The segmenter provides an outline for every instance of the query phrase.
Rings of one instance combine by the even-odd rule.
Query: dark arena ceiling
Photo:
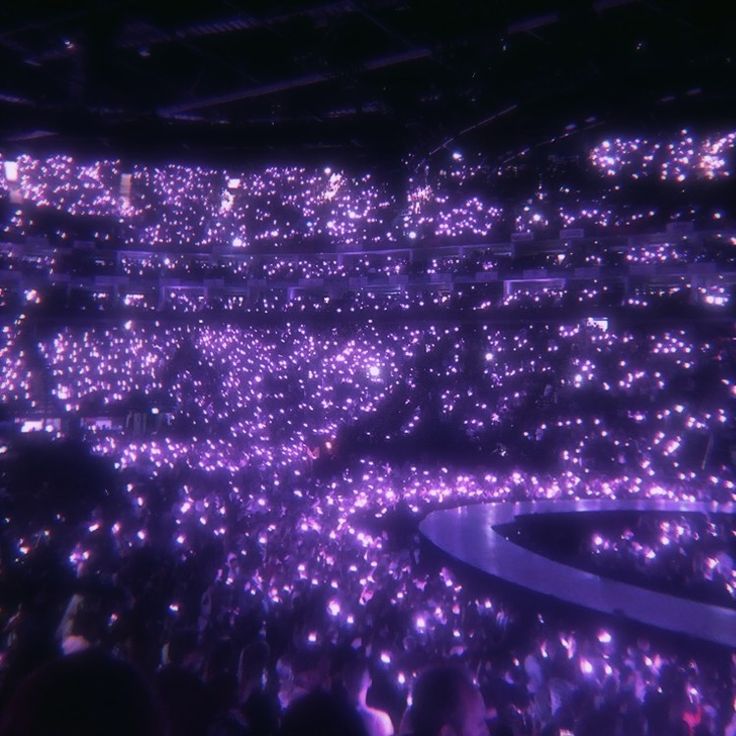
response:
[[[218,157],[338,156],[397,161],[405,153],[423,154],[464,138],[481,137],[485,148],[502,154],[531,143],[578,134],[606,125],[646,127],[728,119],[735,105],[734,4],[679,0],[502,0],[439,2],[435,0],[210,0],[206,2],[56,2],[5,2],[0,10],[0,146],[5,148],[89,149],[135,155]]]

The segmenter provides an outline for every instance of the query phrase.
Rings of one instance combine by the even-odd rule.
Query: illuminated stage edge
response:
[[[494,526],[513,522],[517,516],[577,512],[597,512],[634,510],[649,511],[697,512],[734,514],[735,504],[692,503],[660,500],[586,500],[582,501],[556,500],[471,505],[431,512],[420,524],[420,532],[433,544],[456,559],[492,576],[556,599],[615,616],[621,616],[653,626],[736,648],[736,610],[697,602],[619,582],[556,562],[513,543],[494,530]]]

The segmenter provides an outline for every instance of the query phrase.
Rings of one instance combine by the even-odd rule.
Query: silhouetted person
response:
[[[322,691],[315,691],[299,698],[290,705],[284,716],[280,736],[369,736],[358,713],[345,698]]]
[[[394,729],[390,718],[387,713],[367,705],[367,693],[372,683],[367,662],[363,657],[357,657],[347,663],[343,670],[343,681],[349,700],[358,712],[370,736],[392,736]]]
[[[486,708],[479,690],[465,670],[454,666],[438,666],[424,671],[417,680],[413,690],[411,710],[409,716],[412,736],[488,736],[489,732],[486,722]]]
[[[205,686],[200,679],[190,672],[175,665],[168,665],[156,674],[156,688],[166,720],[168,728],[168,736],[206,736],[212,718],[213,708]]]
[[[38,669],[23,682],[13,697],[0,726],[0,736],[160,736],[163,732],[163,725],[158,707],[152,692],[138,672],[127,664],[96,651],[88,651],[56,660]]]

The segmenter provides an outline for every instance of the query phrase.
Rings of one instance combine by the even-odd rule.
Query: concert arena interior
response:
[[[0,617],[0,736],[736,736],[736,49],[730,5],[684,0],[531,0],[442,3],[431,0],[217,0],[178,3],[81,1],[10,3],[0,10]]]

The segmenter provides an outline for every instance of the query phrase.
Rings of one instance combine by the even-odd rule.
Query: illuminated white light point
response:
[[[328,605],[328,609],[329,613],[333,616],[338,616],[341,610],[341,607],[339,602],[335,600],[331,600]]]

